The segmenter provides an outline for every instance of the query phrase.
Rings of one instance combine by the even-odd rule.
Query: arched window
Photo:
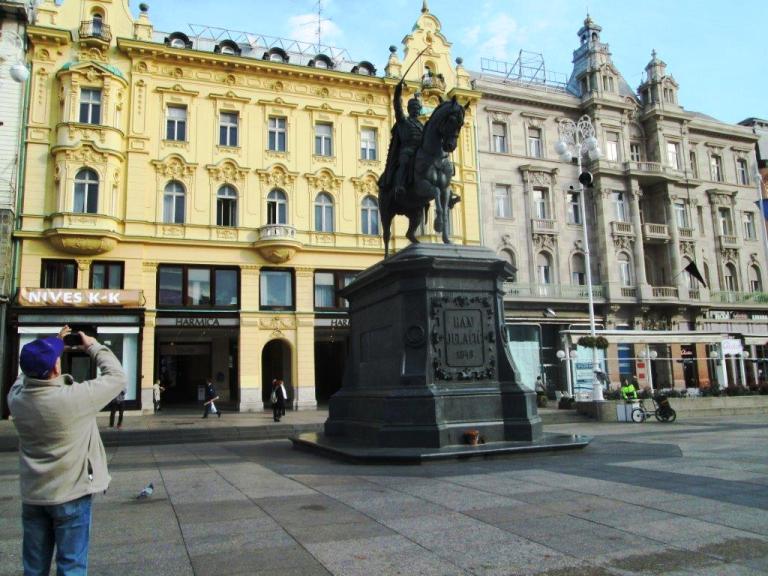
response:
[[[760,271],[758,267],[753,265],[749,267],[749,286],[751,292],[761,292],[763,291],[761,275]]]
[[[225,185],[219,188],[217,195],[217,226],[233,227],[237,227],[237,192],[231,185]]]
[[[166,186],[164,191],[163,206],[163,222],[168,223],[183,224],[185,220],[185,188],[179,181],[171,181]]]
[[[94,13],[92,16],[92,30],[93,34],[97,36],[101,35],[103,28],[103,16],[99,13]]]
[[[285,193],[283,191],[275,189],[270,192],[267,197],[267,224],[273,225],[278,224],[287,224],[287,201]]]
[[[96,172],[87,168],[83,168],[76,173],[74,185],[74,201],[73,212],[78,213],[91,213],[93,214],[98,212],[98,198],[99,180]]]
[[[621,286],[630,287],[634,285],[634,280],[632,267],[630,259],[628,255],[624,253],[619,254],[617,259],[620,283]]]
[[[549,254],[545,252],[540,252],[536,258],[536,278],[538,283],[546,285],[553,283],[553,276],[552,271],[551,258]]]
[[[583,254],[574,254],[572,258],[571,264],[572,284],[582,286],[586,284],[585,261]]]
[[[724,268],[724,287],[725,291],[735,292],[738,291],[738,282],[736,269],[734,265],[730,263],[727,263]]]
[[[363,199],[361,206],[361,233],[367,235],[379,235],[379,210],[377,200],[370,196]]]
[[[333,200],[331,196],[324,192],[322,192],[317,195],[315,202],[315,231],[322,232],[334,232],[334,223]]]

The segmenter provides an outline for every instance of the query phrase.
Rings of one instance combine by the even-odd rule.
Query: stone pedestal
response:
[[[539,441],[543,429],[535,404],[535,393],[518,386],[514,365],[506,347],[503,323],[502,281],[513,274],[510,266],[486,248],[431,244],[412,245],[360,274],[342,293],[350,302],[351,351],[341,390],[331,398],[324,436],[328,442],[338,441],[379,448],[437,448],[465,444],[467,430],[479,430],[481,443]]]

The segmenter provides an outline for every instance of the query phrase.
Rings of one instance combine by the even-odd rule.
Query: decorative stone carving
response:
[[[546,248],[554,250],[556,249],[556,238],[554,235],[539,233],[533,233],[533,241],[534,247],[538,250]]]
[[[340,190],[343,183],[343,178],[335,175],[331,170],[322,169],[314,174],[304,174],[304,178],[307,180],[311,188],[315,190],[323,190],[335,192]]]
[[[272,187],[288,188],[293,187],[298,173],[289,171],[282,165],[276,164],[264,170],[255,170],[263,186]]]
[[[271,318],[260,318],[258,324],[260,329],[265,330],[271,330],[274,332],[281,332],[284,330],[294,330],[296,327],[296,322],[294,316],[275,316]]]
[[[378,190],[377,177],[373,172],[369,172],[359,178],[355,177],[351,178],[352,183],[355,191],[358,195],[371,195],[378,196]]]
[[[117,244],[117,239],[109,236],[96,236],[81,234],[69,234],[65,232],[58,232],[47,237],[52,246],[61,251],[72,254],[87,255],[94,255],[106,253],[114,249]]]
[[[236,229],[232,228],[222,227],[217,227],[216,230],[216,235],[217,239],[222,240],[227,240],[236,241],[238,238],[238,233]]]
[[[268,244],[257,246],[257,250],[262,257],[268,261],[275,264],[281,264],[290,260],[295,254],[300,243],[296,242],[294,243]]]
[[[143,261],[142,264],[142,272],[145,273],[156,274],[159,263],[154,261]]]
[[[692,257],[690,258],[695,259],[695,243],[688,241],[680,241],[680,253],[687,256]]]
[[[738,260],[738,250],[734,248],[721,248],[720,251],[721,260],[725,262],[726,261],[730,261],[734,262]]]
[[[215,181],[230,183],[244,180],[249,172],[249,169],[239,167],[237,163],[231,160],[224,160],[217,165],[207,165],[206,168],[211,178]]]
[[[621,235],[614,235],[613,240],[616,251],[625,250],[631,250],[634,244],[634,237]]]
[[[161,234],[166,237],[184,237],[184,230],[182,226],[166,225],[161,226]]]
[[[157,174],[165,178],[183,179],[188,179],[193,176],[197,167],[197,164],[188,163],[180,156],[173,154],[160,161],[153,160],[151,163],[155,168]]]

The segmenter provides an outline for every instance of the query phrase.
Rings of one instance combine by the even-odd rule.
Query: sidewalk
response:
[[[213,416],[203,419],[199,410],[169,410],[156,414],[140,414],[136,412],[126,412],[121,430],[108,428],[109,416],[107,412],[102,412],[98,419],[103,441],[106,446],[135,446],[194,443],[212,441],[220,442],[243,440],[258,440],[286,438],[304,433],[321,431],[329,411],[325,408],[313,410],[288,411],[279,424],[274,422],[271,411],[240,413],[236,412],[224,412],[221,418]],[[567,411],[545,408],[538,411],[545,425],[560,423],[590,421],[571,410]],[[18,446],[16,432],[11,420],[0,421],[0,451],[16,451]]]

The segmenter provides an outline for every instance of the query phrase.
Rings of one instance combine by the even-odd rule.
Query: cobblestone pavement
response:
[[[285,439],[154,446],[119,446],[108,449],[113,480],[109,493],[96,499],[89,575],[278,575],[282,576],[347,575],[579,575],[752,576],[768,574],[768,422],[764,416],[639,425],[580,423],[547,427],[551,431],[595,435],[593,445],[582,451],[436,463],[419,466],[362,466],[340,463],[292,449]],[[20,574],[21,531],[16,453],[0,453],[0,575]],[[151,480],[156,492],[149,500],[137,501],[134,496]]]

